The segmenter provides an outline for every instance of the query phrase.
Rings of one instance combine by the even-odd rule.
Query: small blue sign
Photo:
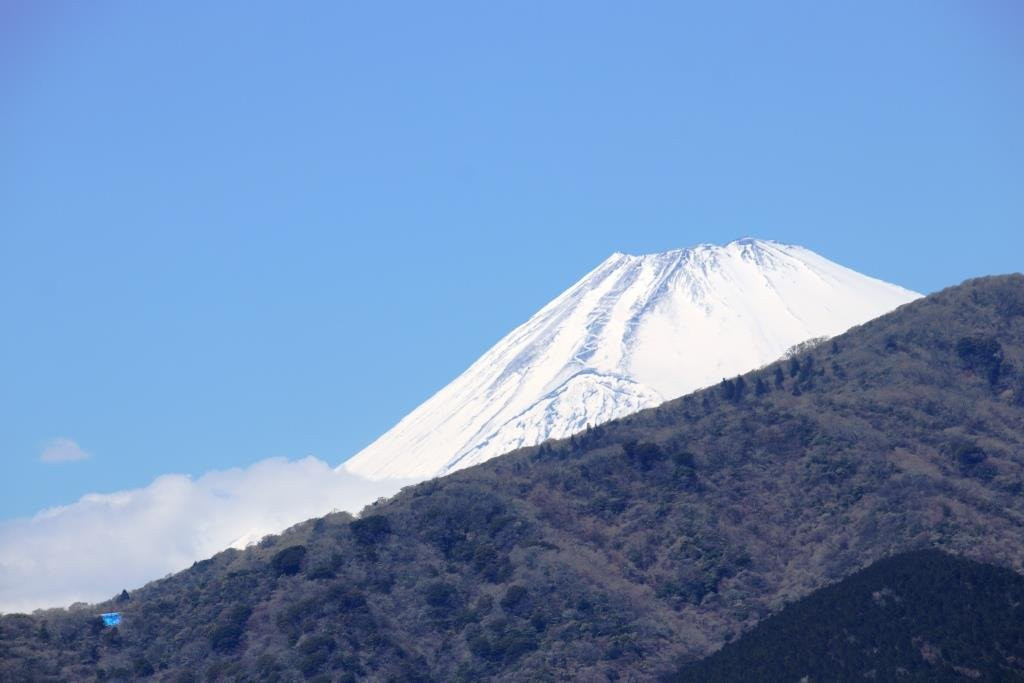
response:
[[[117,612],[112,613],[105,613],[100,615],[105,627],[113,627],[119,625],[121,622],[121,613]]]

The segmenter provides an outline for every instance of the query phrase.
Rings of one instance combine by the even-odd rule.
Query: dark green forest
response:
[[[782,608],[889,556],[931,548],[1019,572],[1024,565],[1024,276],[982,278],[939,292],[759,370],[565,439],[522,450],[408,489],[353,516],[338,514],[304,522],[245,551],[230,550],[100,605],[0,617],[0,680],[320,681],[653,680],[718,651]],[[124,614],[121,626],[105,629],[96,615],[114,609]],[[959,650],[941,650],[943,661],[959,667]]]
[[[1024,681],[1024,576],[1007,569],[973,562],[934,550],[921,550],[889,557],[833,585],[817,591],[769,617],[737,641],[666,680],[671,682],[792,681],[900,680],[911,681]]]

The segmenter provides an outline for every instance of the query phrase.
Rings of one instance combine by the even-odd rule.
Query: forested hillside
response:
[[[520,451],[409,489],[364,511],[359,520],[338,514],[307,522],[245,551],[228,551],[105,605],[0,618],[0,677],[4,680],[353,680],[648,680],[707,655],[788,604],[892,554],[930,547],[1020,571],[1024,559],[1024,276],[977,279],[928,297],[766,368],[567,439]],[[125,615],[121,627],[105,629],[95,615],[115,608]]]
[[[921,550],[889,557],[831,586],[819,590],[789,606],[711,656],[669,678],[674,683],[706,683],[744,681],[781,681],[892,680],[915,681],[1024,681],[1024,576],[1011,570],[966,560],[933,550]]]

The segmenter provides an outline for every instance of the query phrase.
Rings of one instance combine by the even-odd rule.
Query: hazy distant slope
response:
[[[546,439],[564,437],[583,428],[629,414],[773,361],[792,345],[813,337],[837,334],[916,298],[920,295],[849,270],[801,247],[745,238],[720,247],[708,245],[642,256],[615,254],[489,350],[465,372],[343,466],[366,477],[431,477],[478,463],[518,447],[534,445]]]
[[[244,551],[230,550],[183,572],[133,592],[132,600],[72,611],[0,618],[0,680],[120,680],[150,676],[158,680],[347,680],[393,681],[650,680],[712,652],[785,605],[885,557],[927,546],[1020,571],[1024,562],[1024,276],[977,279],[909,304],[793,358],[561,441],[528,448],[414,487],[365,510],[359,521],[341,514],[307,522]],[[111,609],[125,612],[117,633],[98,628],[94,614]]]

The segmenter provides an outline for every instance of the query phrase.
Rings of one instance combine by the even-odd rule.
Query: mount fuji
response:
[[[833,336],[920,297],[915,292],[854,272],[802,247],[755,239],[739,239],[723,246],[707,245],[641,256],[616,253],[502,339],[467,370],[339,468],[370,479],[404,478],[425,479],[468,467],[514,449],[569,435],[586,427],[629,414],[769,363],[798,343],[821,336]]]

